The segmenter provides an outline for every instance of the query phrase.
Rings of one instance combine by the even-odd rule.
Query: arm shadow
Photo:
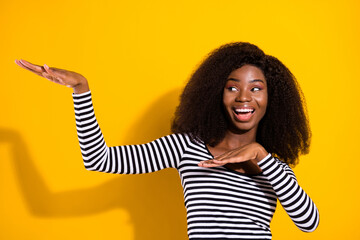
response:
[[[167,239],[180,240],[187,239],[186,230],[186,214],[184,206],[181,185],[177,172],[172,168],[149,174],[131,175],[122,175],[97,186],[81,189],[77,189],[61,192],[52,192],[47,185],[41,174],[36,168],[34,162],[20,133],[14,130],[0,128],[0,142],[6,142],[10,143],[16,178],[28,208],[34,216],[48,218],[71,217],[94,214],[117,208],[125,209],[129,214],[135,230],[135,240],[155,240]],[[143,143],[170,133],[169,128],[169,123],[175,109],[180,89],[175,89],[162,96],[152,104],[149,111],[144,114],[148,121],[139,121],[134,124],[127,135],[126,144]]]

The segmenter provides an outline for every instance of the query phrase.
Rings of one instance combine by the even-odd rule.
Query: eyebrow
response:
[[[254,79],[250,81],[249,82],[249,83],[258,82],[266,83],[263,81],[265,80],[258,79]],[[226,80],[231,81],[240,82],[240,80],[233,78],[229,78]]]

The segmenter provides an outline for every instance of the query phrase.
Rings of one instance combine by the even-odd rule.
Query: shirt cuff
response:
[[[88,91],[83,93],[78,94],[74,93],[72,93],[72,96],[77,96],[78,97],[85,96],[91,93],[91,90]]]

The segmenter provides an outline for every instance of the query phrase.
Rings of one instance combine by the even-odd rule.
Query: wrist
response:
[[[269,154],[265,149],[263,146],[259,145],[257,153],[257,159],[256,157],[257,162],[261,161],[262,160]]]
[[[76,94],[80,94],[86,92],[90,90],[87,82],[82,82],[84,83],[80,83],[74,86],[73,89],[74,93]]]

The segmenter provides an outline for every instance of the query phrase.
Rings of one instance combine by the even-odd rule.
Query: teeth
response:
[[[242,113],[253,112],[253,109],[235,109],[235,112],[239,113],[240,111]]]

